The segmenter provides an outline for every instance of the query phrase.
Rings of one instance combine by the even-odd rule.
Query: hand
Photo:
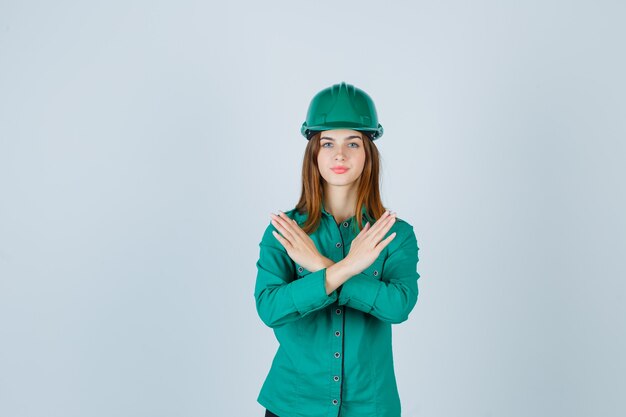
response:
[[[308,270],[312,272],[316,271],[324,267],[323,257],[319,252],[312,239],[300,227],[295,220],[291,219],[283,212],[279,211],[279,216],[271,214],[272,219],[271,223],[280,233],[272,231],[273,234],[286,250],[292,260]]]
[[[382,241],[381,240],[390,229],[395,222],[396,218],[396,213],[388,210],[375,222],[374,226],[370,227],[369,221],[356,237],[352,241],[349,253],[345,258],[346,264],[350,265],[353,275],[360,273],[374,263],[382,251],[396,236],[395,231]]]

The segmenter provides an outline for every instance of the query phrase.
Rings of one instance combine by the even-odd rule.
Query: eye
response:
[[[349,144],[351,145],[355,145],[354,148],[357,148],[361,145],[357,144],[359,143],[353,142]]]
[[[325,147],[327,147],[324,145],[330,145],[333,143],[329,142],[326,142],[324,143],[320,146]]]

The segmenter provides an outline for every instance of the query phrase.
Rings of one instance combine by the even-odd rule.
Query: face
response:
[[[320,139],[320,149],[318,155],[318,164],[321,175],[328,184],[340,186],[345,185],[350,185],[359,179],[364,167],[366,154],[365,155],[363,133],[354,130],[346,129],[336,129],[321,132]],[[344,169],[332,169],[340,167]]]

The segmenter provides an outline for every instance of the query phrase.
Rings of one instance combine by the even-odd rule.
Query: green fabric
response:
[[[392,353],[392,335],[391,324],[405,322],[416,303],[418,295],[417,279],[418,246],[412,225],[398,218],[387,234],[398,233],[373,264],[361,273],[352,277],[328,296],[325,290],[326,268],[311,272],[292,261],[280,243],[272,234],[275,228],[270,222],[259,244],[260,249],[255,290],[256,309],[263,323],[272,328],[280,344],[257,399],[260,404],[281,417],[400,417],[401,405],[396,383]],[[355,216],[338,225],[322,205],[322,215],[320,227],[310,235],[321,254],[337,263],[348,254],[351,243],[357,233],[351,226],[357,221]],[[293,209],[285,213],[302,225],[308,216]]]

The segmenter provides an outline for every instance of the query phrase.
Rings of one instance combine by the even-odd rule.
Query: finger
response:
[[[394,224],[396,219],[394,214],[392,215],[383,222],[380,229],[374,232],[372,232],[372,237],[371,237],[376,245],[387,233],[393,225]]]
[[[303,241],[308,236],[300,227],[295,219],[291,219],[286,214],[279,210],[277,215],[273,215],[274,220],[282,227],[280,231],[290,243],[292,247],[295,247]],[[275,225],[275,227],[279,227]]]
[[[294,237],[292,232],[290,223],[286,221],[280,217],[276,215],[272,214],[272,224],[280,231],[282,235],[290,241],[294,239]]]
[[[376,247],[377,249],[381,250],[385,248],[395,237],[396,236],[396,232],[393,232],[386,238],[381,241]]]
[[[395,212],[386,211],[374,224],[369,234],[369,237],[375,239],[376,243],[384,236],[391,226],[395,220]]]
[[[277,215],[275,215],[277,220],[280,220],[284,227],[290,231],[290,232],[294,232],[295,230],[294,224],[297,225],[297,222],[293,219],[289,218],[285,213],[279,210]]]
[[[279,231],[281,235],[291,243],[294,241],[294,237],[286,227],[281,223],[277,220],[272,219],[272,225]]]
[[[397,219],[396,214],[395,212],[390,212],[390,213],[381,226],[382,229],[384,229],[388,230],[389,226],[390,228]]]
[[[276,231],[272,231],[272,233],[275,237],[281,244],[281,245],[286,248],[284,249],[291,248],[291,246],[290,242],[283,237],[277,232]]]
[[[371,226],[369,222],[369,221],[365,223],[365,224],[361,230],[357,235],[357,237],[364,235],[369,230]],[[355,238],[356,240],[356,237]]]
[[[306,234],[295,219],[289,218],[286,214],[279,210],[279,214],[280,218],[284,219],[286,226],[292,234],[294,238],[302,239]]]
[[[386,220],[390,217],[392,212],[390,210],[386,210],[380,217],[380,218],[376,220],[372,228],[372,231],[378,230],[380,228],[384,226],[385,220]]]

